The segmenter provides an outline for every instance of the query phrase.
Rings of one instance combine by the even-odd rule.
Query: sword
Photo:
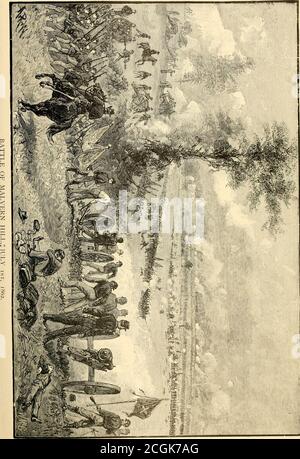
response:
[[[41,86],[46,88],[52,89],[52,91],[60,94],[70,99],[70,100],[74,100],[75,98],[61,91],[54,88],[54,86],[49,83],[40,82],[42,83]]]

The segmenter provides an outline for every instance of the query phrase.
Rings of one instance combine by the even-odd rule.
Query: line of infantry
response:
[[[44,314],[43,319],[46,326],[50,322],[63,324],[63,327],[52,330],[48,330],[44,338],[45,343],[56,338],[60,340],[64,337],[78,336],[83,338],[108,339],[117,338],[121,333],[129,329],[130,323],[125,318],[129,310],[120,308],[128,302],[126,297],[116,295],[118,284],[115,279],[123,263],[114,259],[116,255],[120,256],[124,252],[117,246],[125,241],[117,233],[101,232],[97,230],[96,219],[100,216],[93,213],[93,206],[89,203],[83,212],[84,216],[77,223],[79,239],[81,243],[89,243],[97,246],[100,257],[97,262],[90,261],[88,257],[82,261],[83,271],[80,280],[71,280],[67,282],[61,282],[61,290],[64,307],[64,311],[56,314]],[[129,433],[130,420],[110,411],[105,410],[90,397],[95,406],[96,410],[92,410],[80,405],[69,403],[65,404],[65,410],[81,418],[67,422],[64,426],[71,429],[94,427],[103,427],[107,435],[125,435]],[[113,355],[110,349],[106,348],[94,349],[81,349],[68,344],[63,346],[64,353],[75,361],[85,365],[92,369],[105,372],[113,370]],[[107,262],[103,260],[111,260]]]

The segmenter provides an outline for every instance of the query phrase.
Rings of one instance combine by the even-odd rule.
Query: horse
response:
[[[151,48],[149,43],[147,42],[141,42],[138,44],[138,48],[143,49],[143,51],[145,51],[151,55],[156,54],[160,54],[160,52],[156,50],[152,49]]]
[[[157,59],[152,56],[155,54],[160,54],[160,52],[150,48],[150,47],[149,43],[139,43],[138,47],[144,50],[142,52],[142,58],[137,61],[136,62],[137,65],[142,65],[146,62],[151,62],[154,66],[157,61]]]
[[[146,56],[148,57],[142,56],[142,58],[137,61],[136,62],[137,65],[142,65],[147,62],[151,62],[153,66],[154,65],[155,65],[157,61],[157,59],[152,56]]]
[[[103,92],[99,85],[94,85],[91,90],[87,90],[80,89],[80,82],[77,76],[69,72],[65,72],[64,78],[60,79],[53,74],[47,74],[45,73],[36,75],[36,79],[47,78],[51,79],[52,85],[42,80],[39,84],[43,87],[48,87],[52,89],[52,97],[45,101],[35,104],[28,103],[23,100],[19,100],[21,111],[31,111],[38,116],[44,116],[55,122],[47,130],[48,141],[53,142],[53,136],[60,132],[70,128],[78,116],[82,114],[88,114],[90,119],[100,119],[105,113],[110,115],[114,113],[112,107],[105,107],[105,97]]]
[[[151,62],[154,66],[157,61],[157,59],[153,57],[153,54],[159,54],[159,51],[157,51],[149,49],[143,49],[142,56],[140,60],[136,61],[137,66],[138,65],[142,65],[146,62]]]

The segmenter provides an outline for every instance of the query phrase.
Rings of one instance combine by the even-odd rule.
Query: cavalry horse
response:
[[[52,74],[45,73],[36,75],[37,79],[47,78],[51,80],[51,83],[42,80],[39,84],[43,87],[47,87],[52,89],[52,97],[45,101],[35,104],[33,104],[20,100],[20,109],[23,111],[31,111],[38,116],[45,116],[54,122],[47,130],[47,137],[51,143],[54,135],[71,127],[72,124],[80,114],[87,114],[90,119],[100,119],[105,113],[110,115],[114,113],[112,107],[105,107],[106,98],[102,90],[99,85],[95,84],[91,88],[81,89],[81,82],[78,77],[70,72],[66,72],[63,78],[61,79]]]
[[[142,58],[137,61],[136,62],[137,65],[142,65],[146,62],[151,62],[154,66],[157,61],[157,59],[152,55],[158,54],[156,55],[160,54],[160,52],[150,48],[150,47],[149,43],[139,43],[138,47],[142,49]]]

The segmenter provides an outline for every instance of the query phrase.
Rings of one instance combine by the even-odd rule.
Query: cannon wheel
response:
[[[75,393],[93,395],[103,395],[118,394],[121,392],[121,388],[119,386],[107,383],[100,382],[86,381],[70,381],[63,384],[63,388],[67,390],[71,391]]]

